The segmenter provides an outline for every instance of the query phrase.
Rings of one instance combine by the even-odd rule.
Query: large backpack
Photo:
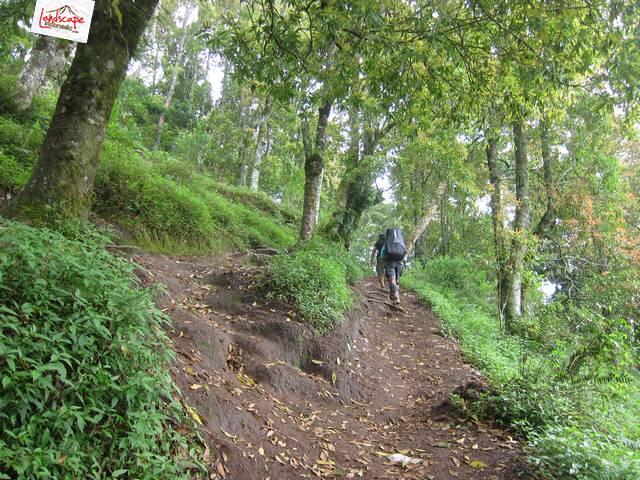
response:
[[[401,230],[397,228],[391,228],[386,230],[385,253],[385,258],[394,261],[402,261],[407,252],[407,250]]]

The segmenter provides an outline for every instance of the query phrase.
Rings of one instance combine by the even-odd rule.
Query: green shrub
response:
[[[31,169],[26,167],[18,162],[15,158],[5,155],[0,149],[0,190],[15,192],[19,191],[28,181],[30,177]]]
[[[27,124],[19,123],[9,118],[4,117],[0,117],[0,149],[8,156],[15,158],[22,168],[31,170],[37,159],[41,145],[44,139],[44,132],[39,123]]]
[[[15,102],[16,94],[17,77],[15,75],[1,74],[0,77],[0,114],[13,114],[17,111],[17,106]]]
[[[351,292],[348,286],[348,280],[356,278],[354,262],[347,259],[347,253],[337,245],[324,245],[318,241],[313,241],[292,253],[284,253],[273,257],[269,265],[268,278],[265,287],[268,297],[290,302],[296,307],[302,316],[306,320],[320,333],[324,333],[332,329],[343,320],[344,314],[352,302]]]
[[[133,264],[107,254],[96,235],[89,236],[86,242],[64,238],[61,234],[4,221],[0,225],[0,394],[0,478],[14,479],[89,478],[190,479],[189,469],[194,467],[195,451],[174,427],[184,421],[167,365],[172,358],[162,327],[168,320],[154,305],[149,291],[134,288]]]
[[[478,262],[472,259],[460,257],[439,256],[432,259],[421,268],[414,269],[413,274],[421,277],[422,281],[431,284],[449,292],[454,293],[467,301],[471,301],[478,305],[487,306],[486,300],[493,292],[493,288],[487,280],[487,274],[479,267]]]
[[[476,273],[452,266],[453,272],[443,272],[445,266],[452,263],[448,260],[439,260],[430,272],[431,261],[424,269],[413,269],[403,279],[403,284],[416,292],[441,320],[444,332],[460,340],[461,349],[467,358],[484,372],[493,384],[495,394],[482,396],[480,405],[468,406],[469,411],[482,412],[529,440],[529,457],[541,477],[550,479],[621,480],[640,478],[640,444],[629,440],[640,435],[637,399],[640,395],[640,383],[630,378],[619,382],[616,370],[625,366],[628,358],[620,359],[620,367],[598,368],[597,356],[602,349],[598,347],[598,352],[583,369],[588,368],[588,375],[573,376],[567,368],[579,342],[575,341],[576,333],[555,331],[555,344],[546,345],[501,333],[498,319],[479,298],[485,287],[479,290],[468,282],[475,277],[479,281]],[[616,342],[618,337],[600,330],[599,342]],[[592,328],[582,311],[578,323],[588,330]],[[544,324],[557,330],[557,323],[545,317]],[[589,318],[599,320],[599,315],[590,313]],[[549,308],[547,314],[558,309]]]

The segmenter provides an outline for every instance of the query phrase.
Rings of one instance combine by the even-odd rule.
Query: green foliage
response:
[[[115,478],[164,479],[191,478],[189,470],[196,466],[196,452],[186,439],[173,428],[184,421],[167,365],[172,356],[162,329],[168,319],[154,305],[150,291],[134,288],[133,265],[104,251],[105,239],[87,230],[75,230],[74,236],[84,236],[84,241],[69,239],[51,231],[4,221],[0,225],[0,330],[0,478],[31,479],[69,478]]]
[[[6,115],[15,113],[16,109],[15,99],[16,93],[16,77],[13,75],[2,74],[0,77],[0,114]]]
[[[153,154],[152,160],[144,160],[139,153],[117,142],[106,141],[102,161],[95,181],[95,197],[93,209],[97,214],[122,225],[132,232],[137,242],[146,247],[174,252],[220,252],[230,248],[244,248],[266,245],[280,247],[293,243],[294,235],[292,230],[277,221],[285,215],[277,215],[278,207],[264,195],[223,187],[188,164],[176,160],[165,154]],[[224,195],[232,191],[231,199]],[[243,198],[242,204],[233,200]]]
[[[606,334],[588,336],[587,346],[596,338],[608,343],[596,353],[584,349],[585,343],[568,332],[566,320],[558,320],[548,338],[529,334],[529,340],[503,334],[495,314],[483,306],[483,295],[490,287],[473,268],[464,268],[465,260],[443,258],[431,261],[422,268],[415,268],[403,277],[403,284],[416,291],[421,298],[430,304],[434,312],[441,320],[445,333],[459,339],[464,355],[485,373],[495,388],[495,395],[485,395],[477,405],[463,405],[470,414],[491,416],[496,422],[511,428],[528,439],[530,458],[543,478],[564,479],[577,478],[586,480],[613,479],[624,480],[638,477],[640,473],[640,456],[637,442],[632,441],[640,432],[636,401],[640,392],[640,383],[629,375],[620,373],[629,369],[623,360],[619,366],[603,353],[622,348],[618,338],[613,339]],[[587,357],[579,375],[570,368],[578,350]],[[583,328],[590,329],[583,314],[575,321]],[[549,341],[552,336],[554,342],[542,343],[542,339]],[[542,324],[551,325],[548,317]]]
[[[44,137],[44,132],[38,122],[21,124],[8,117],[0,117],[0,188],[15,192],[21,189],[26,183],[35,164],[40,146]]]
[[[464,298],[468,300],[472,299],[476,304],[486,306],[486,300],[493,292],[493,287],[486,281],[489,277],[482,263],[476,259],[459,257],[453,257],[437,256],[428,262],[427,266],[420,271],[421,279],[426,282],[445,290],[458,292]]]
[[[354,282],[363,275],[363,268],[338,244],[324,244],[318,239],[306,244],[301,248],[290,253],[283,253],[272,258],[268,270],[268,277],[264,287],[268,298],[275,298],[292,303],[299,311],[303,318],[322,334],[329,331],[342,321],[345,312],[351,306],[352,300],[349,284]]]

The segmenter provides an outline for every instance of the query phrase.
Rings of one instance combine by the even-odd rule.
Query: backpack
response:
[[[407,250],[401,230],[397,228],[386,229],[385,253],[384,258],[394,261],[402,261],[407,252]]]

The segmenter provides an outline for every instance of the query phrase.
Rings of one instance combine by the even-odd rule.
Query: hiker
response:
[[[371,254],[371,262],[373,263],[375,257],[376,273],[378,277],[379,284],[383,289],[385,286],[385,280],[384,261],[381,255],[381,251],[385,243],[385,238],[386,238],[384,234],[380,234],[378,238],[373,247]]]
[[[399,285],[399,280],[402,274],[405,259],[408,252],[406,246],[401,230],[397,228],[388,228],[385,233],[385,242],[382,248],[381,256],[384,262],[384,269],[389,287],[389,297],[391,302],[395,304],[400,304]]]

